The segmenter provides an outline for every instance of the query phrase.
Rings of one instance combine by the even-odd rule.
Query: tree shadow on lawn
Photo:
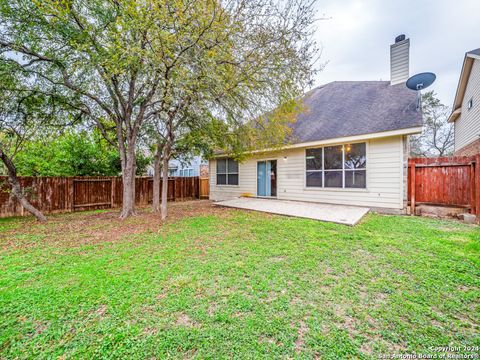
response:
[[[100,210],[48,215],[48,223],[39,223],[32,217],[19,217],[0,219],[0,246],[2,250],[33,247],[43,245],[49,246],[72,247],[115,242],[128,236],[146,233],[158,233],[162,226],[176,222],[188,217],[205,216],[227,216],[231,211],[221,207],[214,206],[212,202],[207,200],[176,202],[169,203],[169,215],[166,221],[161,221],[159,213],[152,213],[149,207],[137,208],[137,215],[124,220],[119,219],[119,209]]]

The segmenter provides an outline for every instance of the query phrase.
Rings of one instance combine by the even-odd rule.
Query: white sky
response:
[[[452,105],[465,52],[480,47],[480,0],[330,0],[318,0],[318,16],[332,19],[319,21],[315,39],[323,48],[321,62],[329,61],[324,70],[317,75],[315,86],[337,80],[390,80],[389,48],[398,34],[405,34],[410,40],[410,75],[426,71],[434,72],[437,76],[437,80],[429,89],[435,90],[442,101],[447,105]]]

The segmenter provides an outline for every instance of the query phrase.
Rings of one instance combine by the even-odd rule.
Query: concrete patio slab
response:
[[[363,216],[368,213],[369,208],[352,206],[337,205],[321,203],[315,203],[272,199],[250,198],[238,198],[235,199],[217,202],[216,205],[221,206],[244,209],[271,213],[297,217],[313,219],[322,221],[331,222],[353,226],[361,220]]]

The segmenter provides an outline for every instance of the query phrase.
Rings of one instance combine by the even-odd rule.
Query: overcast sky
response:
[[[405,34],[410,40],[410,75],[420,72],[431,71],[437,75],[437,80],[431,87],[446,105],[452,105],[465,52],[480,47],[480,0],[318,0],[318,16],[332,19],[319,21],[316,36],[317,41],[323,48],[321,61],[328,61],[324,70],[317,75],[315,86],[337,80],[390,80],[389,48],[398,34]]]

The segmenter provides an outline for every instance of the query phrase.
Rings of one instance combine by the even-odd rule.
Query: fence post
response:
[[[111,204],[111,208],[114,208],[115,206],[115,193],[116,177],[111,177],[111,200],[110,198]]]
[[[74,210],[74,177],[69,177],[67,181],[68,193],[70,194],[68,195],[69,201],[69,206],[67,210],[70,212],[73,212]]]
[[[177,178],[175,177],[173,181],[174,186],[173,187],[173,201],[176,201],[177,199]]]
[[[194,182],[195,186],[196,195],[195,198],[200,199],[200,177],[196,177]]]
[[[477,222],[479,222],[480,220],[480,154],[477,154],[475,158],[475,168],[474,172],[475,180],[474,184],[475,184],[474,188],[475,194],[475,206],[477,218]]]
[[[415,179],[415,164],[413,161],[410,165],[410,173],[411,179],[410,177],[411,195],[410,203],[411,215],[414,216],[415,214],[415,186],[416,188]]]
[[[475,161],[473,160],[470,164],[470,213],[476,215],[476,190],[475,175],[476,174],[475,167]]]
[[[64,205],[65,211],[69,211],[70,207],[68,199],[70,194],[70,189],[68,185],[69,185],[68,181],[68,177],[64,177],[65,183],[65,203]]]

